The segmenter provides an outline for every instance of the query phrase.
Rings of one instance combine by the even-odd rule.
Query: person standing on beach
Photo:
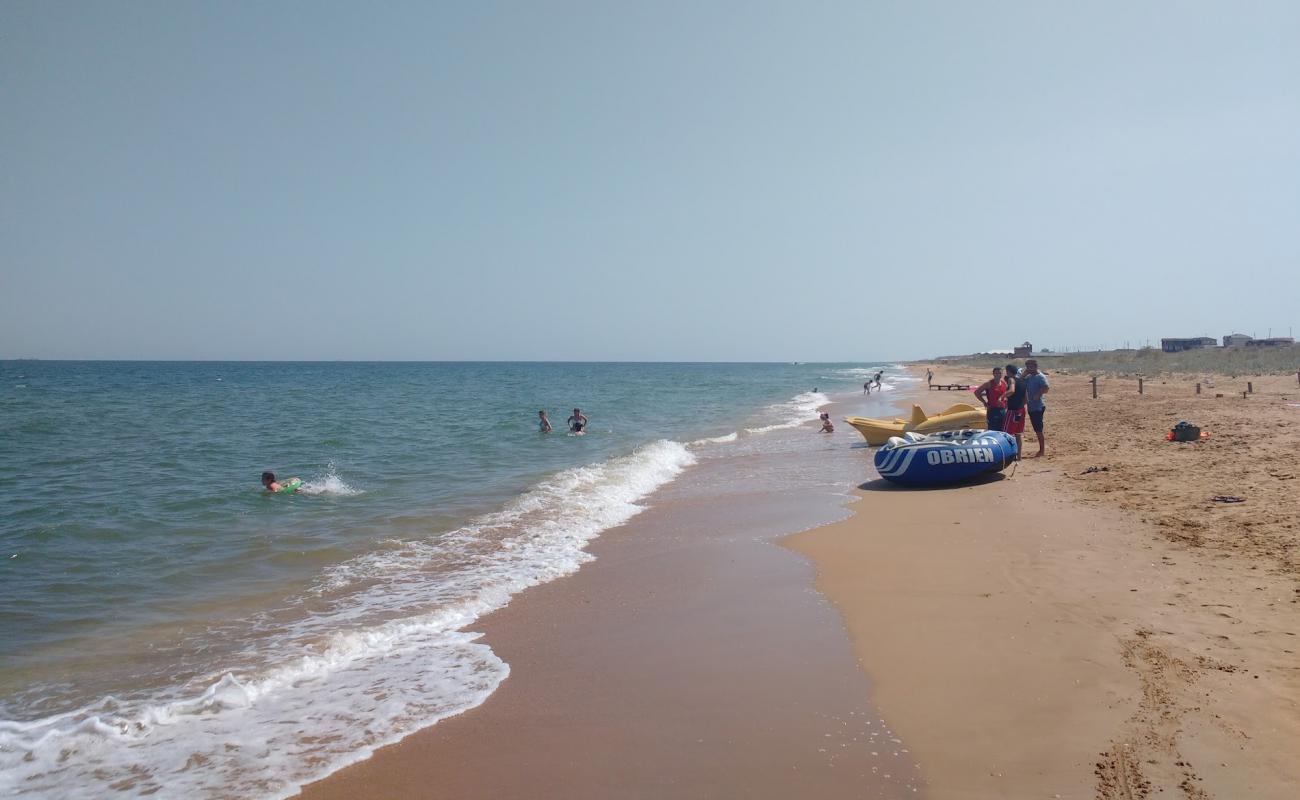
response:
[[[573,408],[573,414],[566,421],[569,428],[570,432],[581,435],[588,424],[588,420],[579,408]]]
[[[1019,459],[1022,449],[1022,437],[1025,421],[1026,386],[1024,382],[1019,376],[1016,365],[1008,364],[1006,368],[1006,375],[1011,382],[1006,395],[1006,409],[1004,418],[1003,431],[1015,436],[1017,447],[1017,459]]]
[[[974,392],[975,396],[986,407],[987,430],[1002,430],[1005,419],[1007,406],[1007,386],[1002,377],[1003,371],[1001,367],[993,367],[992,372],[992,378],[979,386]]]
[[[932,385],[933,373],[932,369],[927,368],[927,386]]]
[[[1038,363],[1035,359],[1026,360],[1025,369],[1027,376],[1025,380],[1026,388],[1026,407],[1031,424],[1038,440],[1038,453],[1033,457],[1043,457],[1045,453],[1044,421],[1045,407],[1043,397],[1050,389],[1047,377],[1038,370]]]
[[[541,410],[538,412],[539,416],[539,428],[541,433],[550,433],[553,429],[551,423],[550,423],[545,410]]]

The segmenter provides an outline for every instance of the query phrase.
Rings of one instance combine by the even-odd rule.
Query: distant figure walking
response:
[[[1042,397],[1051,389],[1046,376],[1038,370],[1038,362],[1034,359],[1030,359],[1025,362],[1026,379],[1026,406],[1031,424],[1038,440],[1038,451],[1034,457],[1043,457],[1045,453],[1045,445],[1044,424],[1045,404]]]
[[[553,429],[545,410],[541,410],[538,412],[539,416],[539,429],[541,433],[550,433]]]
[[[979,386],[974,392],[975,396],[986,407],[987,430],[999,431],[1003,429],[1006,414],[1007,402],[1007,386],[1003,379],[1003,371],[1001,367],[993,367],[992,372],[992,378]]]
[[[566,421],[570,432],[577,434],[583,434],[588,424],[588,420],[579,408],[574,408],[573,413]]]
[[[874,377],[874,382],[876,389],[880,390],[881,386],[881,382],[883,371],[878,371]]]
[[[1022,453],[1022,437],[1025,421],[1026,386],[1015,365],[1009,364],[1005,368],[1007,377],[1010,382],[1006,396],[1006,409],[1003,428],[1004,432],[1015,436],[1017,447],[1017,459]]]
[[[932,385],[933,373],[932,369],[927,368],[927,384],[928,386]]]
[[[834,428],[828,413],[823,412],[820,416],[822,423],[821,433],[834,433]]]

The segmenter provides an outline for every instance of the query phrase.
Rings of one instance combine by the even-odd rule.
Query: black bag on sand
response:
[[[1199,441],[1201,432],[1199,427],[1184,421],[1176,424],[1171,431],[1173,435],[1172,440],[1182,442]]]

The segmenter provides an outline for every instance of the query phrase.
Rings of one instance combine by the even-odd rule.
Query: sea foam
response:
[[[301,494],[312,495],[324,495],[347,496],[362,494],[362,490],[354,488],[348,484],[338,475],[334,464],[330,462],[324,475],[304,481],[299,491]]]
[[[146,795],[159,798],[236,797],[280,798],[421,728],[481,704],[509,673],[509,667],[464,627],[505,604],[520,590],[571,573],[592,557],[582,548],[601,532],[625,522],[644,508],[639,501],[677,476],[696,460],[684,444],[663,440],[606,462],[560,471],[496,511],[455,530],[414,541],[399,542],[326,571],[313,593],[323,609],[291,624],[267,628],[244,665],[229,663],[200,681],[145,698],[109,697],[71,712],[31,721],[0,721],[0,794],[39,797]]]
[[[797,395],[785,402],[768,406],[764,416],[778,420],[769,424],[746,428],[746,433],[759,434],[777,430],[797,427],[811,420],[819,408],[831,402],[828,396],[819,392],[805,392]]]

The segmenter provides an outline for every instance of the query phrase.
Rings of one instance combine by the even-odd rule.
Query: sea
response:
[[[818,410],[838,402],[852,413],[889,414],[890,392],[912,379],[894,363],[475,363],[2,361],[0,365],[0,795],[26,797],[280,798],[419,729],[482,704],[511,670],[474,631],[474,620],[511,602],[528,588],[570,575],[592,558],[583,546],[657,502],[655,496],[709,460],[732,459],[738,480],[754,455],[839,450],[839,459],[801,458],[796,471],[769,470],[764,480],[824,486],[830,495],[847,493],[845,463],[856,469],[861,441],[843,422],[833,437],[816,435]],[[299,494],[271,495],[260,487],[263,470],[304,480]],[[590,420],[583,436],[568,434],[564,422],[576,407]],[[861,384],[882,369],[884,390],[864,398]],[[555,432],[540,433],[537,411],[547,410]]]

